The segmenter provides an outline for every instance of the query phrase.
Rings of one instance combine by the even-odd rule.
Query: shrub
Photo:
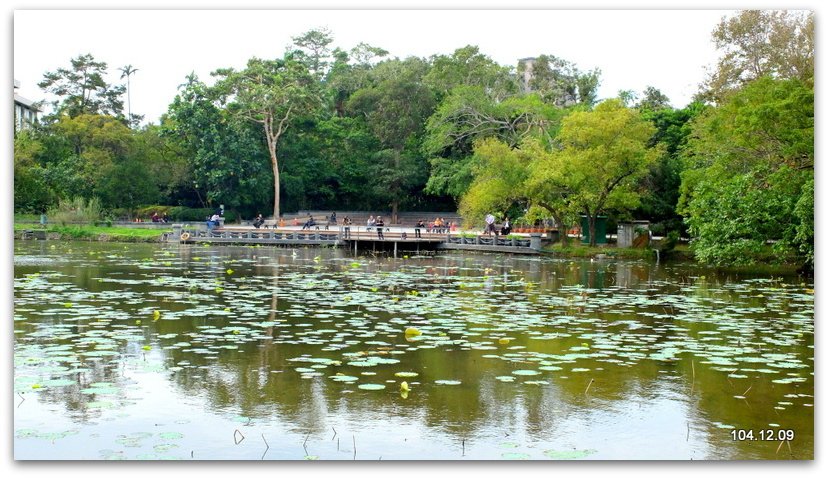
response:
[[[58,206],[49,210],[47,216],[50,222],[58,223],[64,225],[68,223],[80,223],[93,224],[100,220],[102,215],[102,210],[100,202],[97,198],[92,198],[87,201],[81,197],[76,197],[70,200],[60,200]]]

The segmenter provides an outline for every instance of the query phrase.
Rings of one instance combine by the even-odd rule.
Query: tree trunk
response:
[[[392,216],[391,220],[392,224],[398,224],[399,200],[397,196],[392,201]],[[401,161],[401,150],[395,148],[394,160],[395,170],[399,172]],[[398,184],[396,184],[393,193],[397,195],[401,192]],[[395,178],[395,182],[397,181]]]
[[[280,179],[278,165],[278,160],[276,156],[272,154],[272,164],[274,179],[274,210],[273,214],[274,220],[278,223],[280,216]]]
[[[594,216],[593,214],[588,215],[589,233],[589,247],[596,247],[596,238],[595,227],[597,212]]]

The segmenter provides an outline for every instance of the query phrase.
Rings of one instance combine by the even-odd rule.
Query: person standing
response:
[[[383,230],[384,226],[384,222],[381,216],[377,216],[377,218],[375,222],[375,225],[377,229],[378,239],[383,240],[384,240]]]
[[[494,225],[495,221],[495,217],[490,213],[485,216],[486,227],[484,232],[486,235],[490,235],[491,233],[495,232],[495,227]]]
[[[421,234],[421,230],[424,226],[425,228],[424,219],[419,219],[415,227],[415,238],[422,238]]]

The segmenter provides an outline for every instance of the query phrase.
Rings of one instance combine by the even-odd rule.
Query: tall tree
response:
[[[653,111],[671,107],[669,98],[658,89],[652,86],[647,86],[644,91],[640,100],[636,105],[636,108],[643,110]]]
[[[526,206],[544,208],[564,230],[578,212],[588,216],[591,245],[595,245],[595,222],[597,215],[612,210],[621,210],[637,206],[639,195],[636,182],[659,155],[658,149],[647,147],[655,128],[640,116],[636,110],[624,107],[619,99],[603,101],[592,112],[576,111],[564,118],[558,136],[561,149],[551,149],[536,137],[526,138],[516,149],[492,137],[475,143],[475,155],[479,158],[474,169],[474,182],[461,200],[461,211],[467,219],[494,209],[504,211],[512,204],[520,201]]]
[[[813,267],[813,209],[808,206],[813,204],[814,154],[814,90],[800,80],[776,80],[765,77],[750,83],[718,107],[709,109],[694,120],[692,133],[683,154],[687,169],[682,173],[681,195],[679,206],[693,238],[693,249],[699,259],[712,264],[748,263],[754,261],[771,240],[779,257],[797,253],[805,266]]]
[[[746,10],[731,18],[723,18],[713,33],[713,42],[723,54],[701,87],[699,98],[719,103],[746,83],[765,76],[783,79],[797,79],[813,86],[814,71],[815,33],[813,12],[768,10]]]
[[[221,107],[218,100],[224,92],[209,88],[193,75],[180,87],[180,91],[169,108],[169,113],[161,123],[166,139],[175,143],[175,148],[189,158],[195,195],[209,205],[224,204],[228,209],[249,213],[270,201],[273,179],[267,166],[269,156],[261,137],[261,132],[258,125]]]
[[[128,103],[128,124],[132,125],[134,120],[131,110],[131,96],[130,77],[138,71],[138,69],[131,66],[133,65],[127,65],[118,69],[121,71],[121,78],[122,80],[125,76],[127,80],[127,90],[126,88]]]
[[[423,60],[413,57],[402,61],[398,60],[387,62],[375,71],[379,81],[375,86],[358,90],[350,99],[349,108],[353,113],[364,118],[372,132],[379,140],[383,149],[375,155],[377,170],[377,185],[388,198],[392,211],[392,221],[397,222],[397,216],[401,202],[411,195],[411,188],[426,177],[419,178],[416,173],[425,170],[426,163],[417,153],[416,145],[426,119],[432,114],[435,106],[435,99],[432,91],[423,84],[422,78],[428,67]]]
[[[71,68],[59,68],[52,72],[45,73],[44,78],[37,86],[58,97],[53,103],[55,116],[65,114],[72,118],[85,114],[95,114],[108,115],[123,119],[123,104],[121,97],[124,92],[124,85],[110,85],[104,79],[108,64],[96,60],[91,54],[84,54],[70,60]]]
[[[312,29],[300,35],[291,37],[296,50],[293,52],[298,60],[302,61],[307,65],[308,69],[316,78],[321,80],[327,72],[328,68],[330,64],[329,60],[332,52],[329,46],[333,41],[332,33],[326,28]]]
[[[388,55],[388,51],[365,43],[361,43],[347,52],[338,48],[333,51],[334,61],[326,79],[326,86],[329,88],[335,114],[339,116],[346,116],[346,104],[351,95],[361,88],[369,86],[373,81],[371,77],[371,72],[376,62]]]
[[[463,86],[476,86],[486,91],[488,96],[497,101],[518,93],[518,86],[510,67],[505,67],[498,64],[489,57],[481,53],[478,46],[468,45],[457,49],[450,55],[436,55],[431,58],[431,68],[424,78],[424,83],[438,93],[440,97],[447,95],[453,88]]]
[[[432,168],[427,187],[428,192],[438,194],[449,194],[457,199],[464,194],[472,182],[474,163],[473,146],[477,140],[489,137],[497,138],[511,147],[516,147],[527,137],[536,135],[544,139],[547,144],[551,144],[564,111],[542,101],[537,94],[511,96],[501,101],[494,101],[483,88],[472,86],[458,86],[444,99],[426,124],[426,136],[421,147],[429,158]]]
[[[552,55],[543,54],[531,61],[521,61],[518,66],[518,75],[524,77],[528,74],[529,82],[523,86],[529,91],[537,91],[546,101],[561,107],[572,106],[578,104],[589,106],[593,105],[597,99],[597,89],[600,83],[600,69],[595,69],[582,73],[574,63]]]
[[[648,173],[641,179],[640,186],[645,191],[641,198],[641,204],[633,212],[633,217],[651,220],[651,227],[654,232],[661,228],[665,233],[672,231],[684,232],[685,226],[682,218],[677,211],[681,177],[684,166],[680,153],[685,146],[691,131],[691,120],[703,111],[704,107],[701,103],[693,103],[682,109],[675,109],[645,100],[639,106],[640,114],[654,125],[657,130],[649,142],[650,146],[661,145],[663,154],[657,161],[650,165]]]
[[[642,118],[637,110],[624,107],[620,100],[613,99],[602,102],[589,112],[577,111],[564,118],[558,138],[563,148],[558,153],[568,185],[573,192],[571,200],[588,218],[590,245],[595,246],[595,225],[597,216],[611,209],[622,210],[634,207],[639,203],[640,192],[637,187],[637,182],[659,155],[659,149],[647,147],[655,131],[651,123]]]
[[[290,55],[286,55],[283,59],[267,60],[255,58],[249,60],[244,70],[220,69],[213,73],[220,79],[215,87],[225,95],[225,99],[229,102],[228,109],[234,115],[257,124],[262,128],[272,168],[274,184],[274,197],[273,214],[276,219],[280,216],[280,190],[279,141],[296,118],[313,110],[320,102],[314,78],[305,64],[295,59]]]

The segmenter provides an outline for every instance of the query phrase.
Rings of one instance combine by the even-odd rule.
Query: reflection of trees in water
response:
[[[579,358],[576,364],[560,364],[563,370],[516,378],[514,383],[501,383],[494,378],[520,368],[537,368],[537,361],[511,362],[482,356],[509,353],[509,346],[526,346],[525,352],[562,355],[592,339],[582,337],[594,333],[611,334],[623,349],[677,341],[692,343],[701,331],[716,329],[716,322],[679,320],[685,314],[694,314],[694,303],[684,297],[702,300],[706,311],[715,310],[718,301],[757,309],[769,301],[726,286],[729,281],[709,271],[705,280],[686,272],[675,282],[671,273],[643,262],[522,260],[497,256],[439,257],[421,262],[373,258],[351,275],[347,272],[351,260],[334,260],[338,252],[314,249],[222,248],[210,252],[210,264],[193,260],[193,248],[182,249],[182,259],[200,277],[218,277],[231,261],[246,261],[230,266],[237,271],[229,281],[243,276],[254,290],[268,289],[258,300],[261,307],[255,318],[245,318],[241,323],[315,321],[312,317],[297,319],[286,313],[297,306],[297,294],[282,294],[297,276],[336,278],[322,290],[307,289],[307,297],[322,298],[365,289],[368,275],[412,268],[407,279],[383,275],[384,281],[400,288],[376,292],[379,303],[412,291],[444,290],[436,301],[452,303],[445,313],[468,317],[480,312],[488,317],[479,324],[468,321],[467,328],[480,326],[507,335],[514,312],[501,300],[504,294],[548,318],[532,328],[521,325],[515,341],[494,351],[465,350],[459,345],[443,345],[392,355],[402,363],[364,369],[343,365],[318,369],[324,376],[304,379],[294,368],[312,365],[288,360],[303,355],[341,359],[344,352],[377,352],[364,343],[325,353],[318,344],[302,344],[295,328],[274,326],[263,329],[264,338],[238,344],[238,350],[220,348],[221,342],[194,344],[189,348],[209,348],[212,353],[205,355],[176,348],[162,349],[198,332],[200,326],[238,325],[236,318],[216,317],[146,323],[140,329],[143,341],[132,338],[118,346],[119,353],[140,358],[140,346],[148,342],[166,365],[186,364],[169,375],[184,395],[203,397],[210,409],[223,413],[230,411],[257,420],[277,420],[300,432],[323,432],[336,420],[375,424],[383,417],[405,418],[464,440],[499,430],[518,430],[537,440],[553,436],[567,415],[614,407],[633,397],[639,401],[664,399],[665,389],[687,404],[689,419],[702,424],[712,421],[749,424],[788,420],[790,411],[772,411],[781,389],[813,391],[813,380],[781,388],[766,379],[748,382],[734,380],[686,353],[673,362],[638,358],[632,367],[595,358]],[[93,397],[78,392],[93,382],[116,382],[121,397],[129,395],[120,360],[88,360],[79,385],[41,392],[41,398],[64,405],[78,421],[94,419],[98,412],[85,406]],[[389,336],[378,326],[401,314],[367,310],[357,318],[381,340],[396,345],[408,344],[401,335]],[[769,333],[784,333],[784,321],[760,328],[753,325],[767,322],[747,321],[740,328],[740,340],[760,343]],[[495,343],[494,332],[447,331],[447,339]],[[792,351],[802,358],[812,357],[813,334],[809,334],[795,347],[765,347],[769,352]],[[412,391],[405,401],[397,392],[400,380],[392,373],[411,370],[421,374],[410,381]],[[526,330],[570,333],[552,340],[529,340],[523,335]],[[25,342],[37,329],[31,323],[16,323],[17,340]],[[779,309],[800,308],[806,304],[783,295],[772,303]],[[335,383],[327,377],[339,372],[361,377],[356,384]],[[340,323],[325,323],[324,327],[339,330],[322,338],[327,342],[341,332],[359,333]],[[595,299],[618,298],[612,308],[582,307]],[[386,383],[383,391],[358,390],[357,383]],[[643,295],[654,302],[624,305],[625,296]],[[425,321],[439,318],[440,310],[414,311]],[[812,409],[798,409],[803,430],[814,413]],[[750,384],[749,403],[732,400]],[[226,297],[226,303],[233,306],[234,294],[241,300],[244,292],[239,287]],[[572,297],[572,304],[553,304],[549,297]],[[165,303],[170,310],[184,310],[193,304]],[[79,347],[75,338],[66,337],[54,342]],[[435,385],[441,379],[461,380],[461,385]],[[457,288],[458,283],[475,281],[483,287]],[[525,385],[524,380],[548,380],[550,384]],[[75,323],[74,336],[89,329]],[[95,273],[78,276],[95,283]],[[481,300],[497,292],[498,300],[485,302]],[[565,329],[555,320],[568,315]],[[376,372],[377,376],[359,376],[365,370]],[[623,321],[635,322],[638,328],[627,328]],[[571,372],[575,366],[589,371]],[[158,339],[166,333],[176,338]]]

